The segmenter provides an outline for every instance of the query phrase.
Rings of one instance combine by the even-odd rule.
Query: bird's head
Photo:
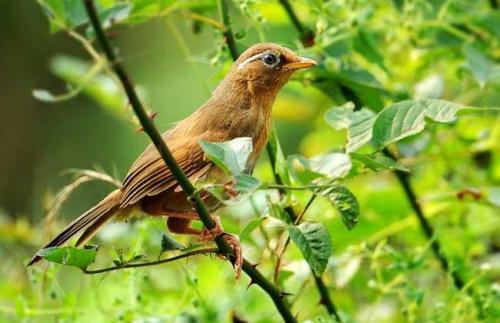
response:
[[[295,71],[314,66],[317,64],[314,60],[299,56],[289,49],[273,43],[259,43],[247,49],[235,62],[230,72],[232,78],[248,83],[252,88],[251,90],[256,91],[260,93],[265,92],[277,93],[281,88],[291,77]]]

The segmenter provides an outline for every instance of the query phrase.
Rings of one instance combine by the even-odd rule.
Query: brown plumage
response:
[[[206,159],[199,145],[200,140],[215,142],[227,141],[239,137],[250,137],[253,141],[253,151],[249,159],[249,169],[253,167],[260,153],[267,142],[270,126],[270,117],[272,105],[279,91],[296,70],[313,66],[316,62],[298,56],[288,49],[272,43],[261,43],[251,47],[238,58],[225,78],[214,91],[208,101],[189,117],[176,124],[171,130],[162,135],[164,139],[182,169],[193,182],[203,179],[208,181],[223,182],[228,180],[218,168]],[[197,215],[176,181],[153,145],[150,145],[134,163],[123,182],[123,187],[112,192],[95,206],[72,222],[44,248],[62,245],[77,233],[84,231],[76,243],[80,245],[93,236],[101,226],[112,218],[127,218],[133,209],[138,209],[147,214],[168,216],[167,224],[170,232],[186,234],[200,234],[200,231],[190,227],[190,221],[197,219]],[[213,208],[218,207],[214,200],[206,197],[207,204]],[[38,262],[40,257],[35,255],[28,265]]]

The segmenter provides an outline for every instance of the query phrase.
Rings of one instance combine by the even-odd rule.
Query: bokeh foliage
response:
[[[279,157],[275,165],[286,186],[309,187],[305,190],[286,190],[281,199],[275,191],[263,190],[275,180],[264,155],[254,174],[258,181],[242,177],[243,204],[231,202],[222,219],[226,231],[240,234],[246,256],[284,290],[300,320],[330,321],[322,306],[308,266],[321,273],[344,321],[367,322],[450,322],[493,321],[500,316],[498,277],[500,183],[500,117],[494,108],[500,102],[499,27],[500,15],[496,1],[443,0],[373,1],[290,1],[304,29],[297,30],[279,1],[229,1],[231,24],[239,51],[260,40],[281,43],[321,62],[319,67],[297,76],[282,92],[273,111],[284,156],[273,143]],[[26,269],[22,265],[33,250],[68,221],[57,216],[44,223],[40,217],[27,223],[22,217],[5,218],[1,252],[10,256],[2,268],[2,290],[0,297],[2,314],[7,320],[128,321],[229,321],[237,318],[269,323],[280,319],[268,297],[256,287],[247,288],[247,277],[235,283],[230,266],[214,257],[197,256],[185,261],[154,267],[119,271],[103,276],[84,276],[79,270],[53,264]],[[225,31],[217,1],[142,0],[128,1],[100,0],[99,7],[102,22],[117,39],[125,65],[129,68],[144,100],[153,111],[160,111],[160,127],[185,115],[205,99],[232,62],[223,35]],[[92,30],[88,25],[84,8],[80,0],[39,0],[39,4],[48,18],[48,30],[80,45],[76,53],[55,53],[49,69],[68,86],[57,94],[42,83],[34,93],[36,98],[51,103],[85,95],[131,134],[135,126],[119,84],[94,47]],[[95,267],[111,266],[113,259],[123,262],[153,259],[162,251],[162,235],[165,229],[162,218],[111,224],[96,239],[100,246]],[[418,198],[452,267],[464,277],[465,287],[457,291],[449,274],[441,269],[403,191],[391,170],[408,170]],[[160,76],[141,54],[159,42],[178,45],[184,56],[173,59],[187,61],[183,70],[164,69]],[[186,99],[194,105],[182,115],[169,105],[169,98],[185,85],[183,73],[200,81],[199,91]],[[303,215],[306,222],[293,227],[283,210],[291,206],[300,214],[314,192],[318,196]],[[275,264],[289,233],[292,242],[284,255],[281,269],[276,275]],[[384,146],[398,155],[398,163],[379,153]],[[127,165],[120,163],[118,172],[124,175]],[[190,244],[189,238],[177,237],[185,246]],[[139,146],[127,159],[141,152]],[[94,126],[107,127],[102,121]],[[172,59],[165,51],[164,59]]]

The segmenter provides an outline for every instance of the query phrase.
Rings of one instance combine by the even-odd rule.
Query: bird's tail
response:
[[[73,221],[51,241],[44,247],[40,250],[50,247],[61,246],[80,231],[85,230],[77,241],[76,245],[78,246],[89,240],[98,230],[99,228],[109,220],[117,213],[122,195],[122,191],[119,189],[112,192],[96,205]],[[28,266],[36,263],[42,259],[37,252],[28,264]]]

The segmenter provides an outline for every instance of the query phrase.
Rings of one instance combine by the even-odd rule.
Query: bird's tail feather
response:
[[[73,221],[51,241],[44,247],[40,250],[50,247],[61,246],[80,231],[85,230],[77,242],[77,247],[87,241],[97,232],[99,228],[109,220],[117,213],[122,195],[122,191],[118,189],[112,192],[96,205]],[[28,264],[28,266],[36,263],[42,259],[37,253]]]

